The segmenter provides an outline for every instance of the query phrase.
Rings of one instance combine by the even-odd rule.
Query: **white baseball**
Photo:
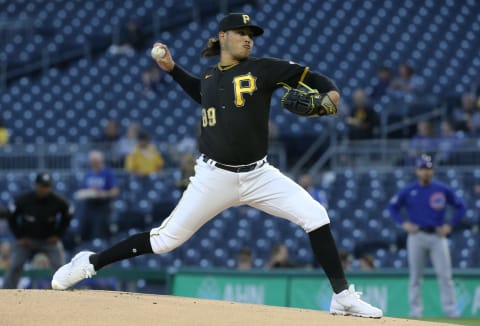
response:
[[[166,51],[163,47],[159,46],[156,46],[152,48],[151,52],[151,56],[155,59],[157,60],[163,58],[165,56],[166,52]]]

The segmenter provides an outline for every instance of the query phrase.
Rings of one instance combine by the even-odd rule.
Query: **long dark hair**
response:
[[[210,57],[220,55],[220,43],[218,38],[210,38],[207,43],[207,46],[201,52],[201,56],[206,57]]]

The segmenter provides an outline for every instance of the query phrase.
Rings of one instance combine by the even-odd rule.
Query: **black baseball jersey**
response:
[[[299,81],[304,81],[312,87],[324,92],[336,89],[335,85],[326,77],[318,74],[310,73],[308,68],[292,62],[271,58],[249,58],[228,67],[215,66],[207,68],[200,80],[190,75],[176,65],[171,73],[173,77],[193,99],[202,105],[202,130],[199,142],[199,150],[212,159],[225,164],[234,165],[242,165],[251,163],[259,160],[266,156],[268,143],[268,123],[272,93],[284,83],[297,88]]]
[[[24,237],[38,239],[45,239],[51,236],[62,236],[69,224],[72,217],[72,210],[69,206],[68,202],[62,197],[56,193],[52,193],[44,198],[38,198],[33,190],[22,195],[16,199],[14,204],[11,208],[11,213],[8,219],[11,230],[18,239]]]

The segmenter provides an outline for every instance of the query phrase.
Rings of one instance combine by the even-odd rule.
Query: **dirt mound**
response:
[[[158,295],[148,295],[132,293],[84,290],[72,291],[30,290],[1,290],[0,295],[0,325],[16,326],[21,325],[41,325],[62,326],[87,325],[91,326],[108,325],[164,325],[168,326],[201,325],[209,326],[220,325],[238,326],[253,325],[283,325],[287,326],[314,325],[340,325],[344,326],[353,325],[357,326],[368,325],[406,325],[410,326],[423,325],[434,325],[431,323],[413,320],[389,318],[373,319],[333,316],[325,312],[304,309],[286,308],[198,299]]]

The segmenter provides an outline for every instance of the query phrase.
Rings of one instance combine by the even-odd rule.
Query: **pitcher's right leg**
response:
[[[355,291],[354,285],[348,285],[339,257],[337,247],[329,226],[330,221],[327,212],[323,206],[312,198],[302,187],[270,165],[266,165],[244,177],[244,195],[243,200],[250,205],[276,216],[287,219],[300,226],[308,233],[313,251],[329,280],[334,292],[331,303],[330,312],[334,314],[349,315],[364,317],[379,318],[383,316],[383,311],[360,299],[360,293]]]
[[[159,254],[168,252],[178,247],[191,237],[198,229],[219,213],[228,208],[239,203],[238,178],[237,174],[211,166],[201,160],[197,160],[197,164],[195,169],[196,173],[191,182],[183,194],[182,197],[170,216],[165,219],[161,226],[154,228],[150,231],[150,241],[153,252]]]
[[[236,174],[213,167],[198,159],[195,169],[196,173],[176,207],[162,225],[147,232],[136,234],[116,244],[110,248],[97,254],[90,252],[81,252],[74,257],[71,262],[61,267],[54,275],[52,282],[52,288],[62,290],[69,288],[85,278],[93,276],[98,270],[104,266],[117,261],[149,253],[164,253],[174,249],[182,244],[203,225],[220,212],[238,203],[238,179]]]

